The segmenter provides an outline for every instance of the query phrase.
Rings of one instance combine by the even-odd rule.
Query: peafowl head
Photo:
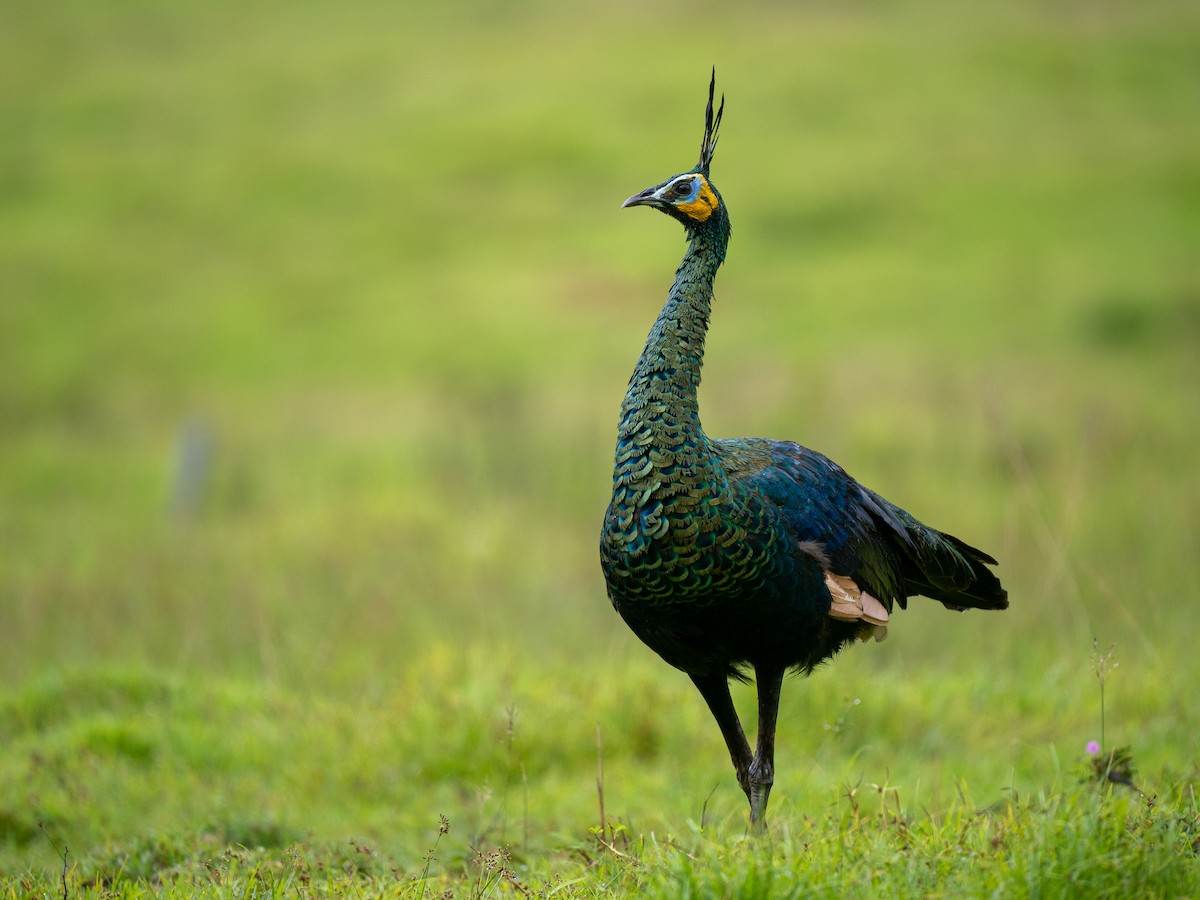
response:
[[[709,178],[710,166],[717,142],[724,104],[724,96],[714,117],[715,68],[710,83],[705,116],[705,126],[699,163],[693,168],[636,194],[625,201],[623,207],[643,205],[658,209],[681,222],[691,238],[711,234],[721,246],[729,238],[729,221],[727,211],[719,193]]]

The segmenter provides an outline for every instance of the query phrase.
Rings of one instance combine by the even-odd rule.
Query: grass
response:
[[[14,866],[11,891],[53,891],[61,846],[88,848],[66,862],[72,892],[178,896],[251,888],[267,896],[338,890],[358,895],[455,891],[473,896],[508,890],[583,896],[636,891],[665,896],[871,895],[881,890],[952,895],[1009,892],[1056,896],[1087,889],[1101,896],[1185,895],[1194,890],[1200,823],[1193,773],[1145,754],[1153,772],[1139,792],[1097,784],[1080,758],[1059,759],[1054,740],[1069,732],[1092,733],[1072,712],[1093,708],[1091,677],[1066,678],[1059,696],[1027,690],[1029,708],[1002,721],[989,707],[1003,708],[1021,687],[969,674],[959,689],[977,699],[973,707],[951,691],[930,703],[929,686],[895,679],[865,699],[836,700],[816,690],[788,692],[788,721],[825,725],[794,730],[781,771],[773,833],[761,842],[747,838],[743,800],[725,773],[719,746],[683,685],[667,685],[649,665],[634,671],[626,690],[649,700],[630,715],[623,691],[595,695],[595,680],[566,664],[553,670],[531,666],[518,655],[442,648],[414,662],[413,671],[381,697],[330,700],[241,683],[204,684],[143,673],[96,673],[31,685],[4,708],[6,836],[10,855],[41,860],[34,869]],[[585,705],[602,725],[606,803],[614,818],[600,828],[594,783],[596,746],[578,714]],[[1146,751],[1170,742],[1175,724],[1159,724],[1136,741]],[[996,751],[993,758],[972,758],[964,749],[963,732]],[[1060,703],[1068,711],[1046,743],[1043,732]],[[981,734],[980,719],[1009,734]],[[662,797],[676,797],[674,810],[662,810]]]
[[[581,11],[532,2],[497,12],[475,2],[425,11],[376,2],[192,6],[163,1],[10,9],[0,46],[0,895],[149,896],[343,894],[461,895],[1182,896],[1198,894],[1196,586],[1188,575],[1198,536],[1200,148],[1195,10],[1187,3],[1057,5],[908,3],[703,9],[618,3]],[[729,100],[714,176],[732,209],[734,241],[720,280],[702,399],[709,432],[796,438],[835,457],[869,486],[997,556],[1014,604],[1003,616],[951,615],[915,600],[884,644],[857,648],[784,693],[770,839],[754,843],[719,734],[689,684],[634,641],[606,603],[594,552],[623,385],[682,247],[663,218],[615,208],[626,195],[691,164],[710,63]],[[1130,747],[1140,793],[1101,780],[1085,746]],[[1098,683],[1092,645],[1115,648]],[[604,818],[597,799],[597,728],[602,742]]]

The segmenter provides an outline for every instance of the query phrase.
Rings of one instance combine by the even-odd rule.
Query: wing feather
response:
[[[1007,595],[988,566],[996,562],[989,556],[954,537],[935,530],[856,481],[838,465],[821,454],[791,442],[743,439],[712,442],[733,484],[762,496],[778,508],[797,541],[797,552],[809,552],[816,546],[825,561],[834,617],[848,616],[875,625],[884,626],[894,603],[904,609],[907,597],[921,593],[954,609],[977,608],[1006,609]]]

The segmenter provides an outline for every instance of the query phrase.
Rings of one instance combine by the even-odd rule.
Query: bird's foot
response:
[[[768,800],[773,784],[773,765],[757,756],[752,762],[747,773],[746,783],[742,785],[750,802],[750,820],[752,828],[757,833],[765,830]]]

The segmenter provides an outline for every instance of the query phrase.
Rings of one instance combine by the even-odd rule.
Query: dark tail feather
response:
[[[922,595],[934,599],[955,610],[976,609],[1002,610],[1008,607],[1007,593],[996,576],[987,566],[998,564],[991,556],[953,536],[929,527],[904,510],[888,502],[878,495],[864,489],[864,499],[882,530],[890,530],[895,540],[893,547],[897,555],[904,583],[903,596]]]
[[[913,539],[912,549],[916,551],[904,573],[907,591],[932,598],[955,610],[974,609],[1002,610],[1008,607],[1007,593],[996,576],[987,566],[998,564],[991,556],[951,535],[925,528],[923,534],[909,534]]]

